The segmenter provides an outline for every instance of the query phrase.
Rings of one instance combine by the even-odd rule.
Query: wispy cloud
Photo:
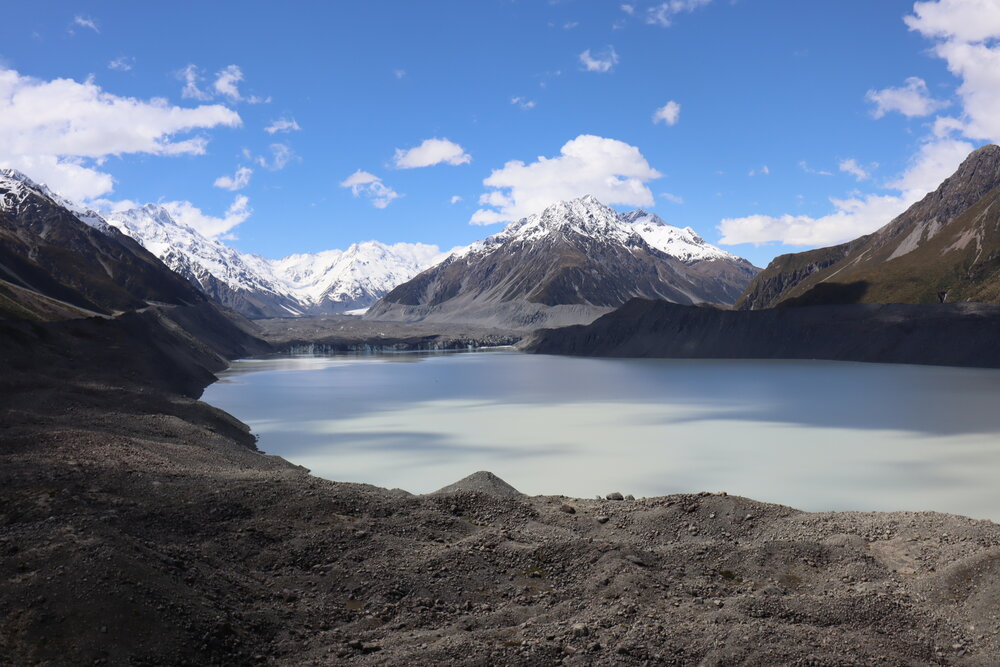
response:
[[[926,116],[948,106],[950,102],[937,100],[931,97],[925,81],[918,77],[908,77],[904,86],[895,88],[887,88],[879,90],[869,90],[866,95],[866,99],[875,105],[872,114],[875,118],[880,118],[893,111],[898,112],[907,117],[919,117]]]
[[[868,179],[870,175],[867,171],[860,166],[854,158],[842,160],[838,166],[840,171],[847,173],[855,177],[857,181],[862,181]]]
[[[100,33],[99,27],[94,19],[88,16],[80,15],[76,15],[73,20],[73,25],[89,29],[96,33]]]
[[[108,63],[108,68],[112,70],[125,72],[130,71],[134,68],[135,62],[135,57],[123,56],[113,60]]]
[[[806,173],[816,175],[829,176],[833,176],[832,172],[825,170],[818,170],[813,168],[809,166],[807,162],[803,160],[798,163],[799,168]]]
[[[384,209],[401,195],[383,183],[381,179],[373,174],[359,169],[339,184],[342,188],[350,188],[352,193],[356,197],[364,196],[370,200],[375,208]]]
[[[514,96],[516,97],[511,98],[511,104],[515,105],[524,110],[528,110],[532,109],[536,106],[536,102],[519,96]]]
[[[675,125],[679,120],[681,109],[680,104],[672,100],[667,102],[664,106],[655,110],[652,119],[654,124],[662,122],[670,126]]]
[[[689,13],[699,8],[710,4],[712,0],[670,0],[667,2],[663,2],[647,9],[646,16],[646,23],[663,27],[668,27],[672,25],[674,17],[680,13]]]
[[[227,175],[222,176],[216,179],[214,183],[214,187],[235,191],[245,188],[249,183],[253,171],[249,168],[245,167],[241,167],[236,170],[235,174],[231,177]]]
[[[287,133],[301,130],[299,124],[293,119],[281,118],[270,122],[272,123],[265,128],[265,132],[272,135],[278,133]]]
[[[619,58],[613,46],[609,46],[599,52],[592,52],[589,48],[579,55],[579,60],[585,71],[603,73],[611,72],[618,63]]]

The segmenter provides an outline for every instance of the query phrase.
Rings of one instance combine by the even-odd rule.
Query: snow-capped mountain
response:
[[[339,313],[365,309],[395,286],[407,280],[443,257],[437,246],[401,243],[392,246],[373,241],[354,244],[345,250],[332,250],[311,254],[298,254],[275,260],[239,252],[216,239],[208,238],[191,228],[178,222],[161,206],[149,204],[140,208],[114,213],[108,216],[108,222],[136,240],[215,300],[252,318]]]
[[[390,246],[373,240],[350,245],[346,250],[332,250],[311,254],[296,254],[277,260],[270,260],[271,269],[289,287],[307,310],[334,310],[338,312],[365,309],[390,290],[447,256],[437,246],[419,243],[398,243]]]
[[[177,221],[164,207],[153,204],[105,215],[62,197],[15,169],[0,169],[0,210],[19,214],[22,208],[42,197],[67,210],[79,220],[108,235],[123,234],[137,242],[212,299],[251,318],[299,316],[364,310],[390,290],[446,256],[437,246],[418,243],[385,244],[375,241],[354,244],[345,250],[333,250],[312,254],[299,254],[275,260],[240,252]]]
[[[251,318],[297,315],[301,314],[301,306],[291,290],[275,276],[268,260],[252,255],[243,254],[214,239],[206,237],[195,230],[174,220],[166,209],[153,203],[139,208],[112,213],[107,218],[108,223],[139,243],[214,300]]]
[[[391,291],[369,310],[367,317],[378,319],[457,321],[506,327],[527,328],[587,322],[635,297],[661,299],[683,304],[704,303],[732,304],[758,271],[749,262],[706,243],[692,229],[669,226],[656,216],[640,210],[621,214],[590,196],[554,204],[540,213],[512,223],[499,233],[453,253],[444,261]]]

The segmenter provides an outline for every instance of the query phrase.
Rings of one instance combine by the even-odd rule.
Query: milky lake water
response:
[[[589,497],[617,490],[640,497],[682,492],[722,491],[810,510],[934,510],[1000,520],[1000,371],[991,370],[808,361],[717,361],[575,358],[494,352],[279,358],[236,362],[202,398],[250,424],[263,450],[302,465],[327,479],[368,483],[420,493],[432,491],[480,469],[492,471],[525,493]]]

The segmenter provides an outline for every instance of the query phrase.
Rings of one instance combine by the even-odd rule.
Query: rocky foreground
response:
[[[0,428],[0,664],[373,664],[809,664],[995,664],[1000,651],[1000,528],[991,522],[931,513],[809,513],[718,493],[634,499],[613,494],[602,500],[523,496],[490,474],[480,473],[428,497],[319,479],[281,459],[258,453],[243,424],[201,402],[151,388],[78,380],[56,384],[5,378]]]

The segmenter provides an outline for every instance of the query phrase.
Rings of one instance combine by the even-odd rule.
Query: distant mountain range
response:
[[[298,254],[275,260],[239,252],[219,241],[205,236],[173,219],[164,207],[149,204],[143,207],[108,215],[107,222],[141,243],[168,265],[217,301],[250,318],[277,317],[339,313],[366,308],[396,285],[410,278],[444,255],[433,245],[400,243],[391,246],[374,241],[354,244],[345,250],[333,250],[312,254]]]
[[[690,228],[675,228],[643,210],[619,213],[590,196],[554,204],[540,213],[509,224],[502,232],[453,253],[442,262],[393,289],[367,312],[366,317],[386,320],[459,322],[520,329],[588,322],[637,296],[683,304],[709,303],[732,305],[759,270],[747,261],[706,243]]]
[[[394,287],[446,256],[436,246],[418,243],[385,244],[375,241],[354,244],[345,250],[333,250],[312,254],[298,254],[276,260],[240,252],[175,220],[165,208],[154,204],[105,215],[62,198],[16,170],[0,169],[0,196],[6,191],[30,191],[59,205],[90,226],[107,234],[113,227],[135,240],[212,299],[250,318],[281,317],[337,313],[366,308]],[[15,198],[0,198],[0,211],[16,205]]]
[[[363,311],[382,298],[370,317],[403,320],[441,320],[519,328],[589,321],[634,297],[660,298],[679,303],[734,303],[758,269],[742,259],[706,243],[691,229],[673,227],[643,210],[620,214],[590,197],[555,204],[540,214],[513,223],[500,233],[464,248],[443,254],[436,246],[417,243],[384,244],[374,241],[355,244],[346,249],[295,255],[275,260],[240,252],[175,220],[166,208],[153,204],[105,215],[64,199],[19,172],[0,169],[0,191],[29,191],[63,208],[98,232],[120,232],[143,246],[211,299],[249,318],[290,317]],[[0,199],[0,211],[16,206],[15,198]]]
[[[912,304],[967,301],[1000,303],[1000,146],[987,145],[971,153],[954,174],[936,189],[878,231],[841,245],[776,257],[754,280],[737,305],[742,309],[763,309],[777,306],[864,303],[908,303]]]

